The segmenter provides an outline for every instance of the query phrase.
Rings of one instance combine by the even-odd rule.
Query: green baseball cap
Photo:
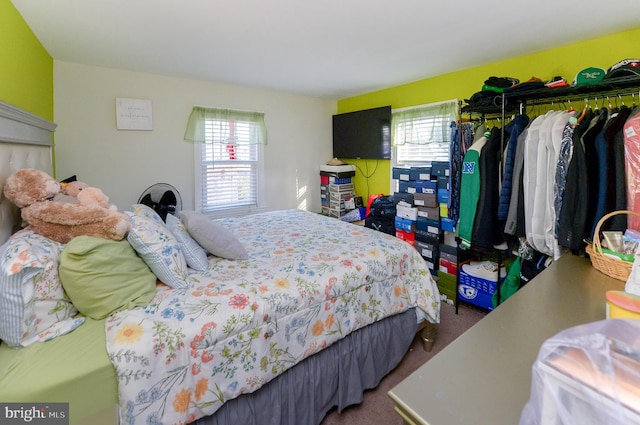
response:
[[[573,83],[574,86],[597,83],[602,81],[606,75],[606,70],[598,67],[590,67],[583,69],[577,73]]]

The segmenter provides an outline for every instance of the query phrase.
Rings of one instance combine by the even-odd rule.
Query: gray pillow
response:
[[[238,260],[248,259],[248,254],[243,246],[237,238],[220,224],[213,221],[200,212],[194,211],[181,211],[180,217],[189,234],[201,246],[210,253],[215,256],[227,259]]]

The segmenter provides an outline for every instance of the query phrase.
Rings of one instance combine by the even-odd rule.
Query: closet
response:
[[[533,261],[539,270],[565,252],[582,255],[586,239],[592,238],[596,223],[606,214],[615,210],[640,210],[640,196],[634,196],[640,181],[640,173],[628,165],[630,161],[636,161],[640,169],[640,134],[634,136],[640,125],[630,125],[631,120],[640,121],[640,78],[624,77],[588,85],[516,90],[495,95],[492,101],[480,106],[460,103],[460,122],[457,130],[458,146],[452,150],[452,170],[458,170],[453,185],[457,187],[459,271],[462,259],[489,256],[497,260],[499,270],[505,258],[514,255],[519,260]],[[627,226],[627,217],[620,215],[606,224],[608,230],[624,230]],[[476,130],[472,143],[462,137],[470,125]],[[493,305],[501,302],[501,288],[498,283]],[[455,302],[465,301],[459,282]],[[528,270],[532,278],[537,270]],[[629,227],[640,228],[630,221]]]

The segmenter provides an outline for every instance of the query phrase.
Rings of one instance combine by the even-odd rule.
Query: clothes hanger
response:
[[[581,114],[577,119],[577,124],[581,123],[583,119],[584,119],[589,108],[588,98],[585,98],[584,101],[584,106],[582,110]]]

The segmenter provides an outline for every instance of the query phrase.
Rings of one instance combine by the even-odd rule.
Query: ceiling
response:
[[[638,27],[640,20],[640,0],[534,0],[527,2],[506,2],[502,0],[465,0],[437,2],[426,0],[64,0],[11,0],[54,60],[253,87],[315,97],[339,99],[558,46]]]

